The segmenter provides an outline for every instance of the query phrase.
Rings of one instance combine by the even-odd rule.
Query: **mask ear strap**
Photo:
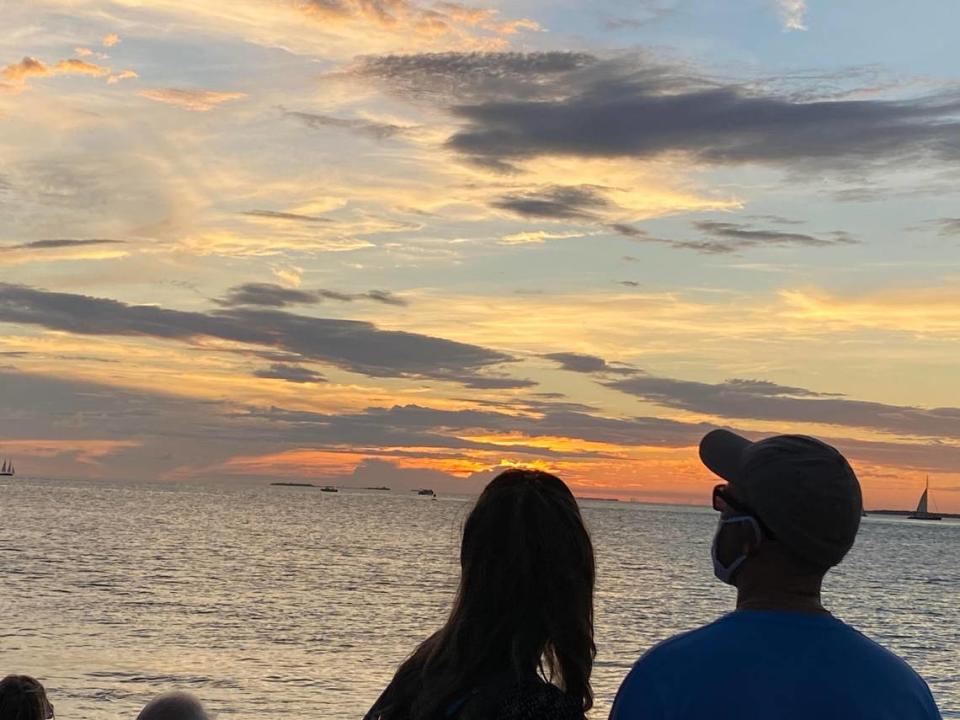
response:
[[[762,542],[764,535],[757,519],[749,515],[740,515],[727,518],[722,520],[720,524],[724,525],[743,522],[748,523],[752,528],[754,532],[756,543],[758,545]]]

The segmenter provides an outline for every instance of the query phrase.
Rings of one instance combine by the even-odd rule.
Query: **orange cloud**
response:
[[[73,456],[78,463],[97,464],[100,459],[127,448],[138,447],[143,443],[137,441],[121,440],[84,440],[62,439],[22,439],[18,440],[5,440],[3,446],[5,455],[17,457],[24,457],[48,459],[63,456]]]
[[[532,20],[526,19],[502,21],[498,19],[499,10],[486,8],[474,8],[454,2],[443,2],[431,8],[424,8],[409,0],[300,0],[298,7],[309,16],[328,22],[365,22],[388,28],[400,30],[412,29],[416,33],[431,37],[436,37],[455,32],[459,29],[477,29],[496,35],[512,35],[521,30],[540,30],[539,24]]]
[[[19,63],[11,64],[4,68],[2,75],[6,80],[17,83],[21,83],[31,76],[45,76],[50,74],[50,69],[43,63],[35,58],[29,57],[24,57]]]
[[[97,65],[78,58],[71,58],[60,61],[53,65],[48,65],[37,59],[29,56],[24,58],[19,62],[6,66],[1,73],[3,78],[15,88],[22,88],[30,77],[49,77],[61,75],[85,75],[95,77],[109,76],[111,72],[109,68]]]
[[[110,74],[110,69],[76,58],[70,58],[57,63],[50,74],[81,74],[95,76],[104,76]]]
[[[110,75],[107,81],[110,84],[115,84],[123,80],[137,78],[140,76],[134,71],[130,70],[126,70],[119,73]]]
[[[102,45],[105,47],[112,47],[116,45],[121,42],[121,38],[115,33],[109,33],[102,38]]]
[[[246,93],[212,91],[206,90],[188,90],[169,88],[156,88],[140,91],[138,95],[155,101],[173,105],[195,112],[207,112],[226,102],[246,98]]]

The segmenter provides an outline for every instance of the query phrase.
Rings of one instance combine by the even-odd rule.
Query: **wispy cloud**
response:
[[[498,209],[505,210],[521,217],[551,220],[588,220],[595,219],[598,211],[607,208],[609,203],[598,188],[587,186],[554,186],[515,195],[506,195],[492,201],[491,206]]]
[[[217,108],[220,104],[245,98],[246,93],[203,90],[192,90],[169,88],[156,88],[143,90],[137,93],[141,96],[155,101],[173,105],[193,112],[206,112]]]
[[[778,9],[783,23],[784,29],[790,31],[803,31],[808,29],[805,23],[805,17],[807,10],[807,5],[806,0],[777,0]]]
[[[943,217],[928,221],[938,229],[938,233],[942,236],[960,236],[960,217]]]
[[[387,291],[373,290],[361,293],[346,293],[322,289],[310,291],[289,288],[271,283],[247,283],[230,288],[226,296],[216,301],[219,305],[227,307],[243,306],[282,307],[297,304],[317,304],[326,299],[344,302],[350,302],[358,300],[368,300],[385,305],[406,306],[408,301]]]
[[[108,239],[44,239],[9,245],[0,245],[0,265],[15,265],[32,262],[46,262],[70,260],[100,260],[121,258],[129,253],[124,241]]]
[[[111,74],[107,79],[108,84],[115,84],[127,79],[134,79],[139,77],[138,73],[132,70],[125,70],[118,73]]]
[[[264,369],[260,369],[254,372],[255,377],[267,379],[276,379],[299,384],[314,383],[321,383],[326,382],[326,378],[322,374],[310,369],[301,366],[284,363],[272,363],[269,368]]]
[[[384,140],[404,134],[410,131],[411,127],[356,118],[344,118],[321,114],[293,111],[285,111],[285,115],[298,120],[311,129],[329,128],[342,129],[358,135],[378,140]]]
[[[279,211],[257,209],[255,210],[245,211],[243,215],[258,219],[275,220],[291,222],[310,223],[327,223],[332,222],[329,218]]]

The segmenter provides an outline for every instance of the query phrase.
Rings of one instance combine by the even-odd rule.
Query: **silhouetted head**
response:
[[[715,571],[720,579],[739,586],[740,567],[750,567],[754,580],[758,578],[758,567],[778,582],[789,576],[818,578],[841,561],[854,543],[862,513],[861,490],[856,476],[844,457],[835,448],[809,436],[783,435],[766,438],[755,443],[726,430],[715,430],[704,437],[700,445],[700,455],[705,465],[728,482],[714,488],[713,505],[722,514],[714,546]]]
[[[45,690],[41,683],[32,677],[25,675],[8,675],[0,681],[0,720],[49,720],[55,716],[53,706],[47,698]]]
[[[519,682],[528,682],[541,674],[588,709],[593,703],[589,680],[595,651],[593,636],[593,593],[595,574],[593,548],[573,494],[559,478],[544,472],[516,468],[500,474],[487,485],[464,523],[461,551],[461,577],[453,608],[445,626],[422,644],[401,668],[378,704],[381,718],[431,718],[459,695],[494,678],[508,676]]]
[[[182,692],[170,692],[158,696],[149,702],[139,713],[137,720],[210,720],[199,700],[191,694]]]

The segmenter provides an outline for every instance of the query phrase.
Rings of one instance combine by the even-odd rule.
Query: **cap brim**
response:
[[[699,453],[701,460],[705,466],[717,475],[731,483],[736,483],[740,478],[743,454],[753,443],[747,439],[730,431],[719,429],[712,431],[703,437],[699,446]]]

